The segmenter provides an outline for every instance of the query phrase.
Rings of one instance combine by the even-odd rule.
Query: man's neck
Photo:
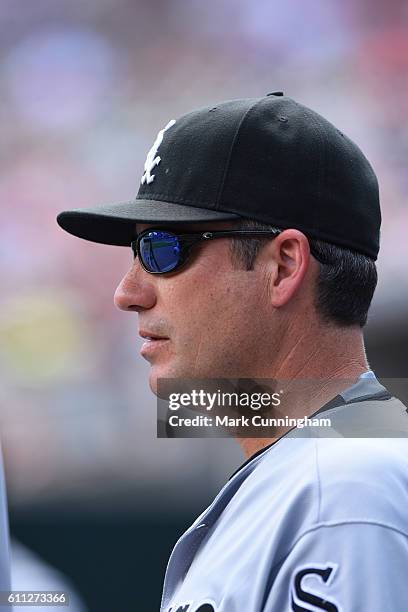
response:
[[[271,369],[270,378],[276,382],[275,390],[283,391],[281,405],[269,415],[278,418],[288,417],[294,419],[310,416],[334,397],[355,383],[361,374],[369,370],[361,330],[352,328],[344,330],[327,330],[324,337],[311,344],[309,334],[297,339],[296,343],[288,350],[278,366]],[[247,459],[261,449],[276,441],[292,428],[290,425],[275,428],[272,436],[267,438],[236,438]]]

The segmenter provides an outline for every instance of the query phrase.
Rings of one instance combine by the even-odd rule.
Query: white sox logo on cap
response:
[[[146,183],[149,184],[153,182],[155,175],[152,175],[151,172],[155,166],[159,164],[161,160],[160,156],[156,156],[159,147],[163,140],[164,132],[174,125],[177,122],[172,118],[162,130],[160,130],[153,145],[149,151],[147,155],[146,160],[144,166],[145,171],[141,179],[141,183],[142,185]]]

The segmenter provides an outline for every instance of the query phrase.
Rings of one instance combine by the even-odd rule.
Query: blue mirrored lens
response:
[[[140,255],[145,266],[149,270],[153,272],[168,272],[175,268],[179,262],[180,250],[180,245],[177,236],[167,232],[159,231],[151,231],[140,240]]]

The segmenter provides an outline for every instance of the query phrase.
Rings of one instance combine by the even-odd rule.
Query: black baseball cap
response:
[[[280,228],[297,228],[311,238],[323,240],[364,254],[375,260],[378,254],[381,218],[377,178],[370,164],[357,145],[319,114],[279,92],[273,92],[264,97],[228,101],[193,111],[167,123],[159,133],[147,156],[137,195],[134,200],[92,208],[77,209],[61,212],[57,218],[58,225],[72,234],[91,241],[128,247],[136,235],[136,223],[171,224],[176,223],[251,219]]]

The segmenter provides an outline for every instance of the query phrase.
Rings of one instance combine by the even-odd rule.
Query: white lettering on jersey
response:
[[[153,145],[149,151],[147,155],[146,160],[144,166],[145,171],[141,179],[141,184],[147,183],[148,184],[152,183],[155,177],[151,172],[160,162],[161,160],[160,156],[156,156],[159,147],[163,140],[164,132],[174,125],[176,121],[172,118],[162,130],[160,130]]]

